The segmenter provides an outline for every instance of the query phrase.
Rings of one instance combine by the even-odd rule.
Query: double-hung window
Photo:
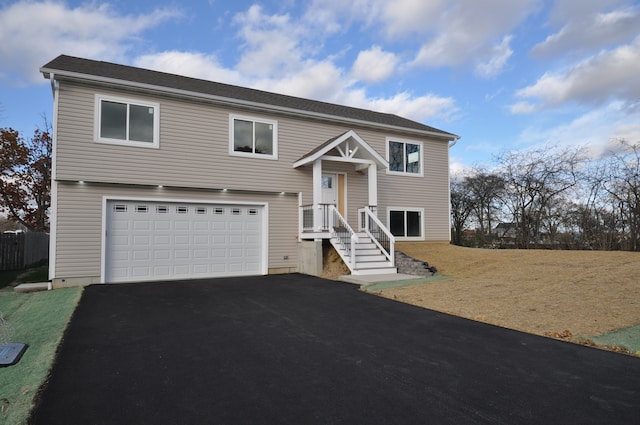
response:
[[[388,223],[390,232],[397,238],[401,240],[424,240],[423,225],[423,221],[424,209],[420,208],[389,207],[387,211],[388,213]]]
[[[96,95],[95,115],[95,130],[97,142],[143,147],[159,148],[159,104],[151,102],[101,95]]]
[[[277,159],[277,121],[265,119],[234,115],[230,115],[230,145],[229,150],[231,155],[270,159]]]
[[[423,176],[422,149],[423,146],[421,142],[407,141],[388,138],[387,141],[387,158],[389,165],[388,173],[393,174],[398,174],[418,176]]]

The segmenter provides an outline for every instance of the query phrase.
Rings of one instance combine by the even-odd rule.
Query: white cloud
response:
[[[455,8],[455,2],[444,0],[433,0],[429,1],[419,0],[397,0],[393,1],[381,1],[385,5],[381,9],[381,14],[380,19],[385,23],[386,29],[386,33],[391,37],[401,37],[410,34],[420,34],[429,33],[433,27],[441,18],[441,16],[450,6]]]
[[[287,15],[268,15],[260,6],[252,6],[246,12],[237,14],[232,21],[238,29],[237,35],[244,49],[237,63],[230,66],[221,64],[217,56],[194,52],[169,51],[141,56],[134,63],[138,66],[184,75],[212,80],[295,96],[330,102],[395,114],[419,121],[434,119],[454,119],[458,110],[453,99],[430,94],[416,95],[404,92],[387,97],[370,96],[363,87],[356,87],[354,76],[362,81],[378,81],[393,74],[398,59],[393,53],[387,52],[376,46],[360,54],[351,69],[345,69],[337,64],[334,57],[319,56],[313,43],[318,41],[316,34],[308,30],[306,21],[294,21]]]
[[[601,107],[578,116],[569,122],[553,126],[548,128],[530,127],[524,130],[519,137],[518,143],[527,146],[532,146],[550,143],[559,146],[566,146],[585,147],[590,156],[596,158],[606,154],[610,147],[611,141],[621,138],[632,142],[640,141],[640,111],[633,111],[629,113],[625,104],[619,101],[613,101]]]
[[[134,66],[170,73],[208,80],[222,82],[227,84],[242,85],[247,84],[248,80],[242,76],[242,74],[234,70],[228,69],[221,65],[216,57],[212,55],[208,55],[198,52],[167,51],[153,54],[148,54],[137,57],[133,62]]]
[[[500,44],[494,47],[492,50],[493,55],[489,60],[476,66],[476,74],[483,78],[493,78],[502,72],[507,63],[508,59],[512,56],[513,52],[510,46],[512,36],[505,36]]]
[[[595,2],[580,0],[564,0],[556,2],[551,13],[549,25],[556,28],[556,32],[547,36],[545,40],[535,45],[532,51],[533,55],[540,58],[571,55],[594,51],[620,43],[628,42],[637,36],[640,25],[640,7],[631,1],[607,0]]]
[[[178,11],[171,9],[156,9],[148,13],[137,15],[119,15],[106,4],[90,3],[70,9],[65,3],[50,0],[40,2],[24,1],[14,3],[0,10],[0,66],[1,78],[8,79],[18,84],[43,81],[38,69],[45,63],[61,53],[105,60],[122,60],[125,53],[140,33],[165,21],[180,16]]]
[[[455,120],[458,109],[453,98],[433,95],[426,95],[414,97],[409,92],[401,92],[389,98],[371,99],[367,101],[367,105],[362,105],[378,111],[396,114],[408,118],[423,122],[429,120],[437,119],[448,120]]]
[[[471,0],[459,0],[454,2],[447,2],[436,15],[438,20],[430,27],[435,35],[424,42],[415,57],[414,64],[421,67],[434,68],[444,66],[457,66],[467,63],[481,63],[494,60],[493,64],[486,66],[487,71],[498,72],[505,64],[510,55],[509,50],[510,37],[508,33],[518,25],[525,17],[535,9],[537,1],[533,0],[510,1],[506,0],[494,0],[479,2]],[[499,39],[502,43],[496,47],[493,46]]]
[[[383,51],[381,47],[374,45],[371,49],[360,52],[352,68],[352,75],[357,79],[366,82],[374,83],[382,81],[388,78],[394,71],[399,60],[395,53]]]
[[[522,102],[517,102],[509,106],[509,109],[512,114],[517,114],[515,115],[524,114],[529,114],[535,112],[538,108],[534,104],[527,102],[526,102],[520,101]]]
[[[289,74],[280,78],[268,78],[257,80],[252,87],[264,90],[300,97],[339,103],[344,103],[345,94],[350,85],[349,82],[344,79],[342,70],[337,67],[331,61],[313,61],[309,60],[304,64],[306,65],[294,73]]]
[[[485,0],[481,2],[474,0],[399,0],[391,2],[387,0],[355,0],[346,3],[342,0],[314,0],[307,13],[307,21],[320,25],[330,31],[342,31],[354,23],[360,23],[370,31],[388,40],[408,42],[419,46],[412,65],[427,68],[458,66],[465,64],[482,64],[479,71],[481,75],[494,75],[500,72],[509,57],[508,50],[508,43],[502,44],[511,31],[539,6],[540,0]]]
[[[600,105],[612,99],[620,99],[634,104],[640,97],[640,82],[637,67],[640,62],[640,35],[631,44],[623,45],[609,51],[604,51],[594,56],[582,61],[563,71],[555,73],[545,73],[535,84],[518,90],[515,94],[520,98],[537,100],[540,107],[555,107],[567,103],[575,102]]]
[[[265,14],[260,6],[254,4],[244,13],[239,13],[234,17],[234,22],[240,29],[239,35],[243,43],[242,49],[243,53],[239,62],[236,66],[238,70],[247,75],[264,76],[281,76],[292,70],[299,69],[301,64],[302,48],[305,43],[305,27],[290,21],[289,15],[271,15]]]

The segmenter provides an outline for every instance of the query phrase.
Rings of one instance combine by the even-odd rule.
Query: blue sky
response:
[[[397,114],[463,136],[450,153],[453,173],[475,165],[490,165],[495,154],[545,145],[585,147],[592,156],[602,155],[616,138],[640,143],[640,2],[619,0],[393,0],[228,1],[218,0],[184,2],[168,1],[0,1],[0,127],[13,127],[29,137],[42,122],[42,113],[52,120],[51,89],[37,69],[60,54],[108,61]]]

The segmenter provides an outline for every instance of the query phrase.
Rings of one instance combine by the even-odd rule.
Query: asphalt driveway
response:
[[[640,417],[640,359],[491,326],[388,300],[358,291],[353,285],[296,274],[258,277],[172,282],[87,286],[64,339],[50,378],[31,419],[31,424],[486,424],[585,424],[636,423]]]

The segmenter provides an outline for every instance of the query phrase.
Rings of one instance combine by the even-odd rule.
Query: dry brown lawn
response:
[[[380,295],[404,302],[496,325],[541,335],[585,337],[597,335],[640,323],[640,253],[619,252],[535,250],[495,250],[459,247],[443,243],[397,243],[396,249],[436,266],[440,275],[445,275],[447,279],[403,287],[381,290]]]

